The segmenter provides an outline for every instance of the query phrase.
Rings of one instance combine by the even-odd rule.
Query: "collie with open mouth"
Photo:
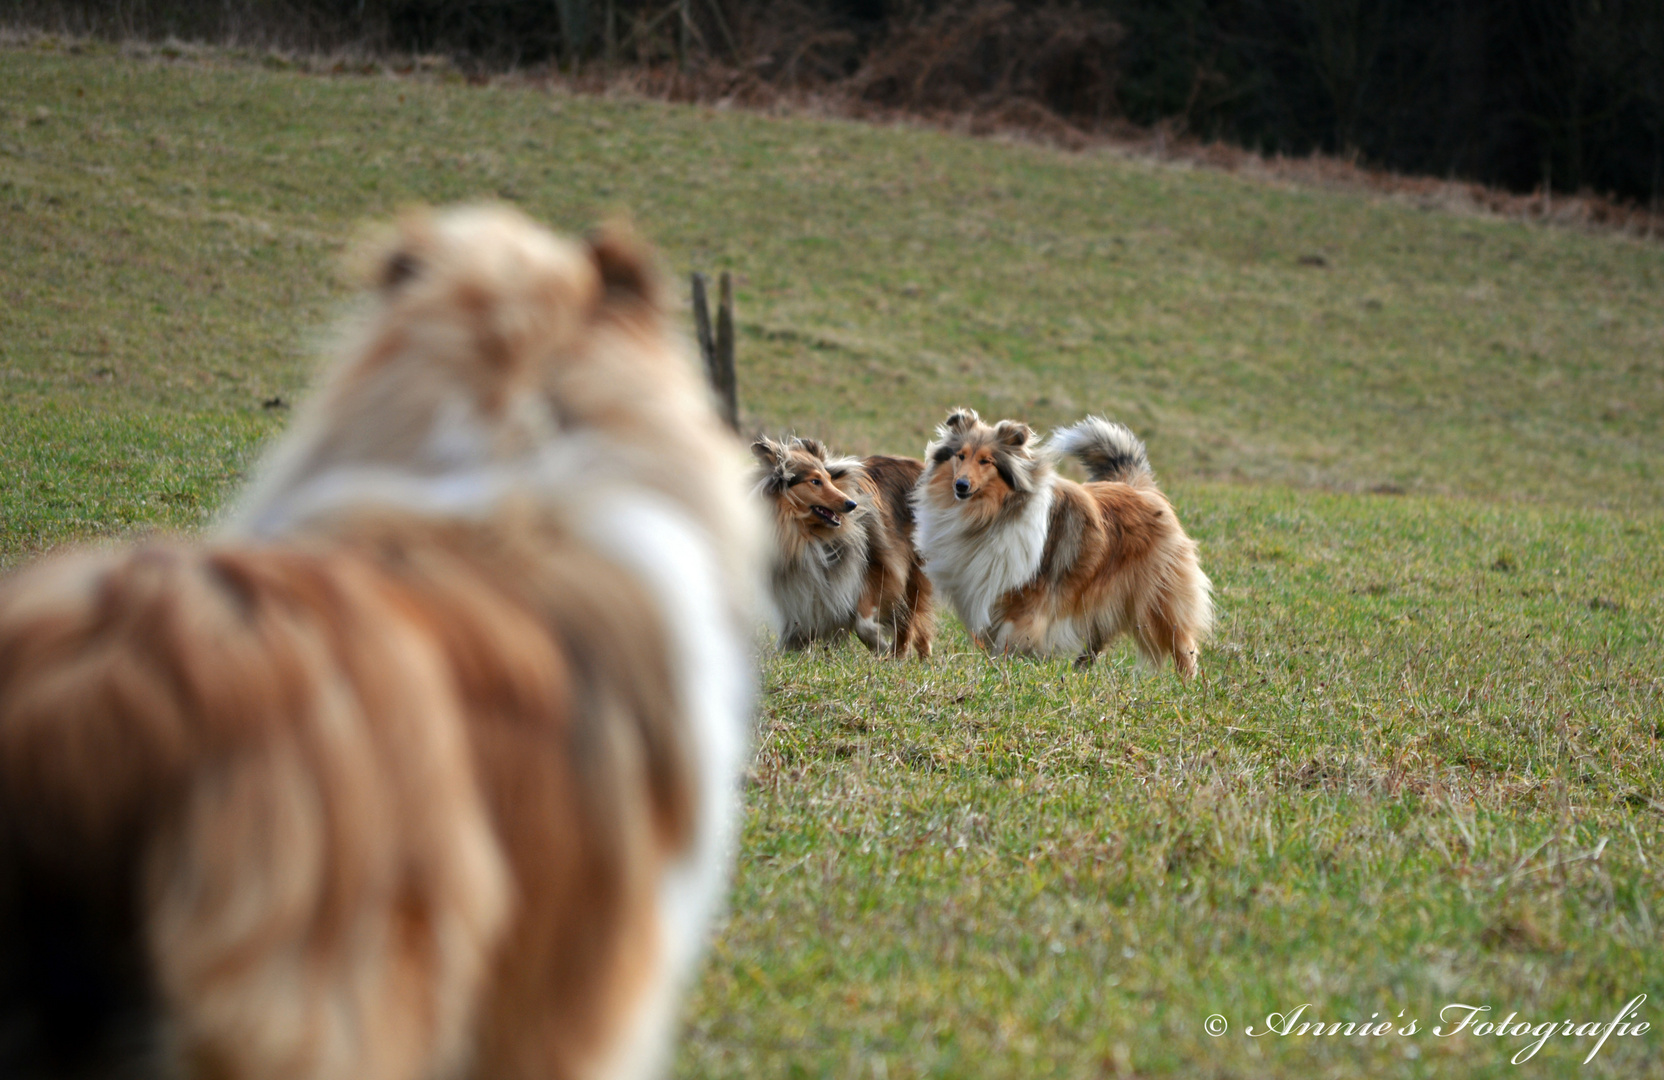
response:
[[[915,459],[879,455],[863,458],[833,456],[815,439],[796,438],[777,441],[761,436],[751,446],[759,466],[754,490],[772,518],[775,540],[770,578],[784,648],[795,649],[851,631],[875,653],[930,657],[934,624],[931,587],[914,544],[914,517],[910,497],[925,466]]]
[[[989,426],[970,408],[951,412],[927,448],[927,464],[914,492],[919,548],[934,586],[950,599],[973,638],[990,651],[1046,655],[1072,654],[1085,666],[1118,634],[1129,633],[1146,659],[1159,665],[1169,656],[1186,679],[1198,671],[1198,649],[1212,622],[1211,583],[1198,564],[1197,549],[1155,483],[1143,444],[1126,427],[1093,416],[1057,432],[1046,445],[1037,446],[1029,426],[1009,419]],[[1056,454],[1075,456],[1092,479],[1081,485],[1056,474],[1052,464]]]
[[[364,256],[368,300],[322,389],[300,412],[217,537],[54,555],[0,582],[0,1075],[233,1080],[396,1080],[645,1077],[663,1068],[679,995],[727,877],[754,684],[754,573],[763,525],[748,495],[744,448],[727,433],[668,319],[650,253],[624,233],[563,241],[506,207],[409,214]]]

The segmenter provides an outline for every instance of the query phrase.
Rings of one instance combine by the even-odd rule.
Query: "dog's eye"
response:
[[[810,481],[814,486],[818,487],[822,487],[822,482],[817,478]]]
[[[961,461],[965,460],[966,454],[962,451],[956,455],[956,459]]]

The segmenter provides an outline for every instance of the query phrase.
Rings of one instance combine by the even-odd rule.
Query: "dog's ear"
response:
[[[423,207],[403,210],[395,224],[375,226],[350,249],[345,261],[346,273],[357,284],[389,296],[423,273],[427,252],[432,242],[432,212]]]
[[[586,240],[590,255],[602,283],[602,304],[639,303],[655,309],[662,309],[662,288],[654,254],[650,246],[627,226],[617,223],[608,223],[590,233]]]
[[[971,429],[980,422],[980,417],[974,409],[964,408],[957,408],[950,412],[944,426],[950,431],[962,433]]]
[[[763,436],[759,436],[751,445],[751,451],[760,463],[766,467],[772,468],[779,464],[784,456],[784,447]]]
[[[383,291],[392,292],[408,281],[418,276],[421,269],[421,263],[418,256],[412,251],[401,247],[390,254],[384,261],[378,274],[376,283]]]
[[[995,426],[995,438],[1001,445],[1016,448],[1026,447],[1032,437],[1033,433],[1029,426],[1019,421],[1007,420],[1002,420]]]
[[[793,446],[824,462],[829,456],[827,448],[820,442],[812,438],[794,437],[792,441]]]

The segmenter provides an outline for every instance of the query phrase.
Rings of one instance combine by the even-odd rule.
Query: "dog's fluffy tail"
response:
[[[1092,481],[1150,482],[1153,478],[1144,443],[1126,426],[1095,416],[1087,416],[1084,420],[1055,432],[1050,439],[1050,446],[1058,453],[1075,457],[1084,465]]]

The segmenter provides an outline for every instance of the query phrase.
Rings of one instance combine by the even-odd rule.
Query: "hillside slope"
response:
[[[108,398],[247,415],[265,399],[293,395],[304,381],[306,337],[330,309],[329,251],[358,223],[409,203],[497,195],[572,229],[613,211],[631,213],[678,270],[732,268],[739,276],[742,402],[754,420],[815,431],[851,449],[917,452],[937,415],[958,401],[1048,424],[1100,409],[1140,429],[1163,476],[1273,481],[1354,490],[1384,487],[1611,506],[1664,503],[1664,245],[1420,211],[1402,203],[1265,185],[1230,175],[913,131],[377,77],[321,78],[220,61],[174,62],[59,53],[9,50],[0,77],[0,224],[6,239],[6,408],[68,386],[90,406]]]

